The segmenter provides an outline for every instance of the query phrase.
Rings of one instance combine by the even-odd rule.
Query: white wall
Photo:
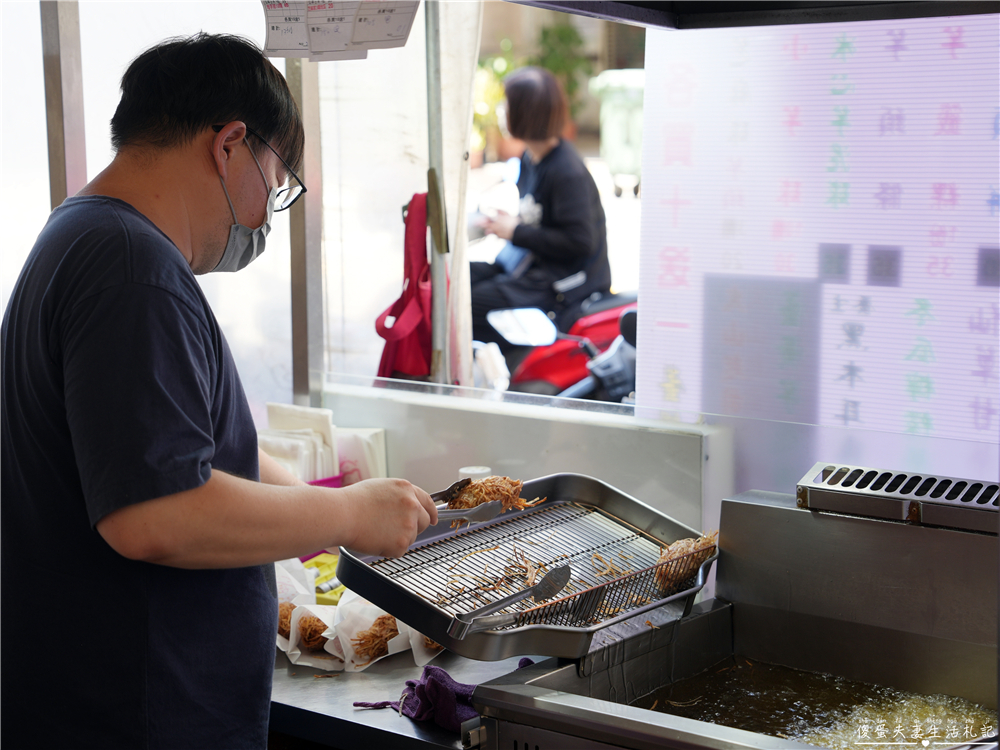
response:
[[[571,408],[534,405],[543,400],[512,394],[507,402],[494,400],[499,394],[471,389],[444,389],[380,381],[379,387],[370,387],[371,379],[327,378],[323,405],[333,411],[335,425],[343,427],[380,427],[385,429],[389,475],[405,478],[430,491],[443,489],[457,479],[459,467],[484,464],[496,474],[527,480],[562,472],[582,473],[599,479],[696,529],[717,529],[720,499],[732,494],[730,435],[724,428],[638,420],[627,415],[601,412],[603,406],[570,401]],[[708,507],[708,517],[703,519],[703,506]]]
[[[129,62],[144,50],[168,37],[203,32],[239,34],[262,46],[265,34],[264,10],[258,1],[178,3],[153,0],[139,3],[83,1],[79,3],[87,168],[88,179],[92,179],[111,162],[110,120],[118,104],[120,79]],[[2,217],[4,232],[0,270],[0,305],[5,306],[20,269],[49,213],[48,168],[39,2],[5,2],[0,3],[2,34],[2,176]],[[239,274],[210,274],[198,278],[226,335],[245,386],[256,420],[263,421],[266,401],[291,402],[291,341],[289,231],[287,213],[276,213],[264,255]],[[273,61],[278,69],[284,71],[284,60]]]

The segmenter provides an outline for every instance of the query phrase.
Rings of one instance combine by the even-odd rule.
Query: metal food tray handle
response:
[[[456,615],[448,627],[448,635],[461,640],[470,632],[502,628],[517,622],[517,614],[511,613],[491,618],[489,616],[530,597],[539,602],[551,599],[563,590],[569,582],[572,575],[571,567],[567,564],[549,571],[539,582],[470,613]]]
[[[456,617],[452,626],[449,627],[449,634],[462,640],[467,634],[491,630],[500,630],[517,624],[523,613],[507,613],[503,614],[478,617],[469,622]],[[572,615],[574,620],[583,623],[588,622],[604,601],[605,593],[604,588],[592,589],[590,596],[579,599]],[[466,626],[465,628],[454,628],[457,633],[453,633],[453,627],[456,622]]]
[[[700,553],[694,552],[599,585],[523,611],[510,614],[514,622],[501,624],[498,619],[495,629],[514,625],[521,627],[532,625],[567,626],[579,627],[591,622],[592,618],[598,613],[609,594],[619,595],[633,588],[639,588],[643,582],[656,577],[658,571],[670,571],[683,564],[691,557]],[[681,617],[689,615],[696,594],[704,587],[713,562],[718,558],[718,548],[713,546],[711,555],[700,563],[695,574],[676,581],[672,585],[661,590],[662,598],[653,599],[632,609],[624,610],[622,614],[602,620],[594,629],[602,629],[686,597],[685,607]]]

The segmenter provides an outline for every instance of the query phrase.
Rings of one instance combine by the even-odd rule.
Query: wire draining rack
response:
[[[696,537],[700,534],[596,479],[574,474],[560,474],[524,483],[523,498],[548,497],[539,507],[505,514],[485,525],[433,532],[400,558],[361,558],[345,550],[337,573],[341,581],[401,620],[463,656],[491,660],[527,653],[575,658],[586,653],[594,632],[670,601],[687,599],[685,612],[703,585],[716,554],[715,548],[658,565],[661,547],[680,538]],[[567,587],[551,601],[537,604],[528,599],[502,611],[516,616],[511,625],[453,640],[446,632],[453,619],[525,587],[534,570],[539,575],[568,561],[574,573]]]

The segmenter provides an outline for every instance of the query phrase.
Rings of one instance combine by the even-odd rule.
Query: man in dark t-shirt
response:
[[[140,501],[166,496],[203,484],[215,470],[257,480],[258,456],[249,409],[225,339],[191,271],[173,243],[145,217],[122,200],[98,196],[70,198],[54,210],[25,265],[4,319],[3,448],[3,706],[30,686],[58,697],[60,718],[81,741],[63,747],[86,746],[92,736],[100,746],[193,748],[192,737],[219,737],[218,747],[264,746],[276,617],[263,566],[192,571],[127,559],[113,549],[92,527],[118,508]],[[41,604],[57,608],[44,622],[66,633],[62,645],[72,667],[62,671],[55,694],[45,651],[7,645],[37,640],[39,620],[23,615]],[[5,713],[3,746],[22,720],[29,737],[49,723],[29,721],[21,711]],[[47,714],[53,702],[36,696],[37,703],[24,709]],[[165,743],[146,744],[146,731]],[[126,720],[108,721],[109,708]],[[238,710],[224,707],[235,696]]]
[[[263,251],[272,211],[288,208],[304,191],[293,171],[302,157],[303,136],[300,116],[281,76],[253,45],[234,37],[201,34],[160,44],[134,60],[122,80],[122,99],[111,125],[116,158],[93,182],[53,211],[23,267],[3,317],[0,416],[2,572],[2,746],[6,748],[265,749],[277,619],[271,562],[342,544],[374,554],[400,555],[437,514],[427,494],[403,480],[370,480],[338,491],[303,485],[258,450],[252,417],[227,343],[194,274],[241,269]]]

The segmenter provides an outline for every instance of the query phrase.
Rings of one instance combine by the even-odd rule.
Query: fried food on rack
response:
[[[655,571],[655,578],[662,592],[670,590],[694,576],[701,564],[714,554],[717,542],[718,530],[695,539],[689,538],[678,540],[661,550],[657,564],[662,566]]]
[[[535,585],[538,575],[544,571],[546,567],[544,564],[535,563],[529,559],[523,550],[518,550],[515,543],[513,546],[513,557],[511,560],[514,566],[510,566],[503,572],[516,575],[524,575],[526,586],[531,586]]]
[[[544,502],[545,498],[526,501],[521,498],[522,481],[500,476],[491,476],[474,480],[459,493],[457,497],[448,503],[449,509],[466,509],[476,507],[484,503],[498,500],[501,501],[504,512],[514,509],[519,510]]]
[[[398,635],[398,628],[396,620],[393,616],[387,614],[377,617],[369,630],[358,633],[356,637],[351,639],[355,652],[359,657],[368,659],[364,662],[356,666],[365,666],[388,653],[388,641]]]
[[[322,649],[326,643],[328,639],[322,636],[327,629],[327,625],[321,620],[313,615],[305,615],[299,619],[299,630],[302,642],[307,647],[313,649]]]
[[[290,602],[282,602],[279,606],[278,634],[287,639],[290,635],[290,628],[291,616],[295,606]]]
[[[634,571],[630,568],[626,568],[619,565],[610,554],[606,560],[600,553],[594,552],[591,557],[591,564],[597,578],[606,577],[615,578],[626,575]]]

